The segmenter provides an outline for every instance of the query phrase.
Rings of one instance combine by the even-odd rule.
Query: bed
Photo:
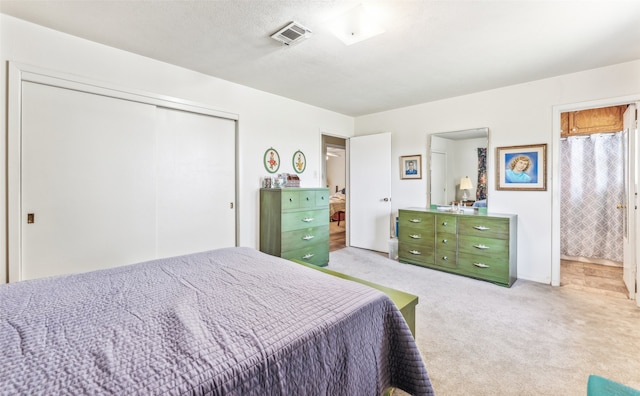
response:
[[[385,294],[369,287],[333,276],[248,248],[228,248],[97,271],[0,285],[0,394],[146,394],[269,395],[379,395],[392,386],[414,395],[434,394],[429,378],[412,336],[399,311]]]
[[[481,200],[478,200],[474,202],[473,207],[482,207],[486,208],[487,206],[487,200],[485,199]]]
[[[330,220],[337,221],[344,220],[344,216],[346,204],[346,198],[345,194],[337,192],[330,197]]]

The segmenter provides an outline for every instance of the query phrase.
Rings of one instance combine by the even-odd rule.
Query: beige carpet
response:
[[[598,374],[640,390],[640,310],[633,301],[519,280],[510,289],[485,282],[390,260],[378,253],[355,248],[346,248],[330,253],[330,269],[418,295],[419,301],[416,312],[416,338],[437,394],[446,396],[461,395],[586,395],[586,385],[589,374]]]

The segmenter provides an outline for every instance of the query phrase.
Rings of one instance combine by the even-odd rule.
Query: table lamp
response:
[[[467,201],[468,200],[467,191],[468,189],[472,189],[473,187],[470,178],[466,176],[460,179],[460,188],[463,192],[463,201]]]

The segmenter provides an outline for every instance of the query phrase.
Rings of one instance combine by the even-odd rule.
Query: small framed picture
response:
[[[303,173],[306,168],[306,158],[303,152],[299,150],[294,153],[292,160],[293,167],[296,173],[301,174],[299,173]]]
[[[263,163],[265,168],[269,173],[273,173],[277,172],[280,166],[280,157],[278,153],[275,149],[271,147],[265,151],[263,158]]]
[[[421,179],[422,177],[421,155],[411,155],[409,156],[401,156],[400,167],[401,179]]]
[[[500,147],[497,148],[496,180],[496,190],[520,190],[543,191],[547,191],[546,180],[546,144],[537,144],[535,145]]]

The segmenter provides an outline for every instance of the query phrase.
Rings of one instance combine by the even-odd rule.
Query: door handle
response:
[[[389,202],[390,200],[391,199],[386,197],[384,198],[383,199],[384,202]]]

